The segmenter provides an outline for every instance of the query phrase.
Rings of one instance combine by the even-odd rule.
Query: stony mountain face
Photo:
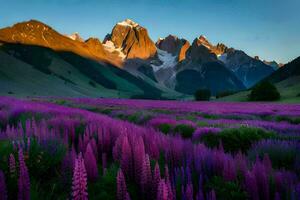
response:
[[[60,34],[50,27],[38,21],[34,20],[30,20],[30,21],[19,23],[11,27],[0,29],[0,42],[4,43],[8,43],[28,45],[34,45],[49,48],[56,51],[61,51],[72,52],[84,57],[95,60],[99,61],[108,62],[112,62],[108,59],[105,51],[99,51],[99,49],[103,48],[101,43],[85,44],[87,43],[76,40],[70,39],[70,38]],[[97,47],[97,52],[92,50]],[[96,46],[92,45],[96,44]]]
[[[125,21],[117,23],[112,30],[111,34],[107,35],[103,43],[111,42],[116,49],[120,49],[125,55],[127,59],[136,59],[134,58],[143,59],[147,59],[156,56],[156,47],[154,43],[150,38],[146,29],[138,24],[131,20],[127,19]]]
[[[11,27],[0,29],[0,45],[3,44],[6,53],[31,65],[46,73],[53,73],[50,68],[44,69],[43,65],[50,66],[47,56],[49,52],[42,48],[47,48],[57,53],[53,58],[51,62],[55,61],[57,56],[61,57],[63,61],[69,63],[86,76],[91,78],[93,82],[98,83],[109,89],[119,89],[119,86],[112,86],[113,84],[97,72],[99,66],[100,71],[106,75],[110,73],[117,75],[112,76],[119,80],[119,77],[126,78],[134,83],[142,84],[146,87],[142,90],[148,96],[151,92],[147,92],[145,88],[151,88],[152,92],[158,88],[159,91],[166,91],[178,94],[176,91],[187,94],[193,94],[198,88],[207,88],[211,90],[213,94],[220,92],[242,90],[253,85],[273,72],[274,70],[270,64],[266,64],[257,58],[252,58],[242,51],[236,50],[221,43],[214,45],[208,41],[206,37],[202,35],[194,40],[191,45],[186,39],[181,39],[173,35],[168,36],[160,39],[155,44],[150,38],[146,29],[128,18],[127,20],[117,23],[113,28],[111,33],[106,36],[103,42],[96,38],[90,38],[84,41],[78,33],[66,36],[59,33],[50,27],[36,20],[31,20],[27,22],[19,23]],[[38,47],[44,52],[43,59],[38,58],[34,59],[28,55],[27,51],[33,51],[35,56],[40,54],[34,47]],[[101,70],[109,66],[111,71],[107,74]],[[124,87],[120,81],[120,87]],[[50,55],[55,55],[52,51]],[[91,69],[96,67],[97,70]]]
[[[74,33],[69,35],[65,35],[68,37],[73,40],[79,41],[80,42],[84,42],[84,39],[80,36],[78,32],[76,32]]]
[[[276,70],[285,65],[281,63],[277,63],[276,61],[269,61],[263,60],[262,62],[266,64],[267,65],[271,66],[274,70]]]
[[[258,59],[253,58],[249,56],[244,52],[240,50],[236,50],[232,48],[230,49],[229,49],[222,55],[218,58],[226,65],[226,67],[235,73],[238,78],[242,81],[247,88],[251,87],[252,86],[261,80],[269,75],[274,72],[274,70],[271,66],[267,65]]]
[[[300,76],[300,56],[292,61],[286,64],[281,67],[276,71],[266,78],[268,80],[274,83],[276,83],[287,79],[294,76]]]
[[[180,62],[186,58],[186,53],[188,49],[189,49],[191,45],[190,44],[187,40],[184,39],[184,41],[179,53],[178,57],[178,61]]]
[[[226,46],[220,44],[214,47],[203,35],[195,39],[191,46],[185,39],[179,39],[175,36],[169,35],[168,37],[159,39],[156,45],[158,48],[158,57],[161,62],[155,63],[151,65],[153,67],[155,76],[158,81],[159,82],[179,92],[187,94],[194,94],[195,91],[200,88],[209,88],[213,94],[224,91],[233,91],[245,89],[243,83],[220,61],[219,61],[216,53],[223,53],[227,48]]]
[[[195,39],[193,43],[194,43],[198,46],[203,46],[207,48],[210,52],[215,54],[216,55],[220,55],[222,54],[228,49],[227,46],[221,43],[219,43],[216,45],[215,46],[211,44],[205,36],[201,35],[200,37]]]

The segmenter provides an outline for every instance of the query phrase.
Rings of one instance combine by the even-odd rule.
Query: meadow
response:
[[[0,199],[67,199],[168,200],[180,199],[185,200],[245,199],[260,200],[300,199],[300,104],[256,103],[194,102],[80,98],[50,98],[18,99],[0,96]]]

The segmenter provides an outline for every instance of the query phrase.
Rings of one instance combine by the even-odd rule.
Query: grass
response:
[[[262,139],[272,138],[276,138],[276,134],[272,132],[268,132],[258,128],[240,127],[242,128],[237,128],[225,129],[221,132],[217,134],[206,134],[201,137],[201,141],[203,141],[207,146],[212,147],[216,147],[222,144],[225,151],[228,152],[235,153],[239,151],[246,152],[250,148],[252,144]]]
[[[281,99],[275,102],[290,103],[299,103],[300,101],[299,90],[300,92],[300,76],[294,76],[296,77],[292,77],[280,82],[275,84],[275,85],[280,93],[281,95]],[[226,101],[243,102],[248,101],[248,96],[250,93],[250,91],[243,91],[232,95],[217,99],[216,101]]]

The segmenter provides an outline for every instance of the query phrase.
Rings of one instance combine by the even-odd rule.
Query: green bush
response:
[[[184,138],[188,138],[192,137],[193,134],[195,130],[195,128],[189,125],[183,124],[178,124],[180,125],[176,125],[175,129],[174,127],[174,132],[177,133],[178,133]]]
[[[262,139],[273,138],[277,135],[276,134],[272,132],[268,132],[262,129],[256,128],[240,127],[242,128],[230,129],[225,129],[221,132],[217,134],[206,134],[201,137],[201,141],[202,141],[208,146],[214,148],[212,147],[217,147],[221,142],[223,146],[223,147],[226,152],[236,152],[240,151],[245,152],[250,148],[253,143]]]
[[[300,117],[292,117],[282,116],[278,116],[274,119],[277,121],[286,121],[292,124],[300,124]]]
[[[238,183],[234,182],[227,182],[220,177],[214,176],[206,185],[207,188],[210,192],[210,190],[214,190],[216,193],[216,195],[217,199],[228,200],[242,200],[247,199],[247,195],[245,191],[243,191]]]
[[[89,183],[88,187],[89,199],[101,199],[112,200],[116,199],[116,179],[118,168],[116,165],[112,165],[112,166],[108,168],[106,173],[104,176],[100,176],[100,178],[94,183]]]
[[[162,133],[166,134],[170,133],[172,128],[170,124],[162,123],[164,124],[160,124],[158,127],[158,128]]]
[[[223,92],[218,92],[216,95],[217,100],[219,98],[220,98],[228,96],[237,93],[233,91],[221,91]]]
[[[196,91],[194,95],[196,101],[208,101],[210,99],[211,95],[211,94],[210,90],[206,89],[200,89]]]
[[[267,81],[262,81],[264,82],[261,82],[252,88],[252,90],[249,96],[249,100],[252,101],[274,101],[280,99],[280,94],[275,86],[271,83]]]

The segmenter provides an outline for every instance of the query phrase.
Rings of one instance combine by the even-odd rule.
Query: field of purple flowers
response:
[[[0,97],[0,199],[67,199],[168,200],[183,199],[181,200],[248,199],[259,200],[300,199],[300,105],[290,104],[249,103],[189,102],[108,99],[60,99],[56,98],[46,99],[41,98],[22,100],[4,97]]]

